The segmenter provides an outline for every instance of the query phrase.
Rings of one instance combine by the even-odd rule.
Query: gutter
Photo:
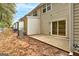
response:
[[[70,3],[69,6],[69,24],[70,22],[69,27],[69,35],[70,33],[69,38],[69,47],[70,51],[69,55],[73,55],[74,51],[73,46],[73,40],[74,42],[73,35],[73,3]]]

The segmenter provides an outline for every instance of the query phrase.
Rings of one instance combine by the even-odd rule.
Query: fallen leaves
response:
[[[40,42],[39,40],[36,40],[37,39],[29,38],[28,36],[25,36],[23,39],[19,39],[19,38],[17,38],[17,33],[13,33],[11,29],[6,29],[6,31],[2,33],[0,33],[0,55],[4,54],[3,55],[10,55],[10,56],[41,56],[42,55],[42,56],[46,56],[47,55],[47,56],[50,56],[50,55],[67,55],[67,53],[63,51],[60,50],[54,47],[53,47],[42,42]],[[1,54],[1,53],[3,53]]]
[[[24,41],[17,38],[16,36],[18,35],[16,33],[13,33],[12,31],[9,30],[7,35],[6,35],[6,32],[3,33],[0,33],[0,34],[2,34],[3,36],[0,37],[0,38],[2,38],[2,39],[0,39],[0,53],[6,53],[11,55],[12,54],[12,55],[21,55],[24,54],[24,51],[19,48],[27,48],[29,45],[26,41]],[[8,35],[8,36],[7,36]]]

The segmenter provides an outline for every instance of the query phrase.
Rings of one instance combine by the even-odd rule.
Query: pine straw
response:
[[[0,33],[0,55],[4,55],[17,56],[30,56],[28,55],[33,56],[42,56],[40,55],[44,56],[42,55],[46,56],[45,55],[49,56],[52,55],[50,56],[55,55],[67,55],[67,53],[56,48],[48,45],[42,42],[41,42],[38,40],[32,38],[26,37],[23,38],[25,39],[21,39],[17,38],[17,34],[12,32],[12,30],[10,29],[6,29],[6,31],[2,33]]]
[[[9,55],[16,55],[17,56],[17,55],[24,55],[27,54],[24,52],[24,50],[21,50],[24,49],[30,45],[27,42],[24,41],[19,39],[18,40],[16,36],[18,35],[15,33],[13,33],[11,29],[6,29],[6,31],[2,33],[0,33],[0,53],[3,53],[4,54],[5,53],[5,54],[9,54]],[[22,48],[22,49],[21,49]]]

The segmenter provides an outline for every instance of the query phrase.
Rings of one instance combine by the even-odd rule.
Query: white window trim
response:
[[[44,12],[45,14],[47,12],[47,4],[45,4],[44,6],[43,4],[42,11],[43,14],[43,8],[44,9],[46,9],[46,12]],[[45,5],[46,7],[44,7]]]
[[[51,11],[52,9],[52,3],[50,3],[51,5],[51,9],[47,11],[47,3],[46,6],[46,11],[47,12],[43,13],[43,9],[44,9],[42,6],[42,14],[45,14],[46,13]]]
[[[59,23],[57,22],[59,21],[52,21],[52,23],[55,22]],[[56,34],[52,34],[54,35],[58,35],[57,32]],[[58,24],[57,23],[57,25],[58,25]],[[57,27],[58,29],[58,26]],[[53,29],[52,28],[52,30],[53,30]],[[57,29],[57,31],[58,31],[58,30]]]
[[[60,35],[58,34],[59,30],[58,28],[59,24],[58,26],[57,24],[57,34],[56,36],[67,37],[67,18],[60,18],[62,19],[57,19],[53,21],[51,21],[51,29],[50,27],[51,31],[51,35],[55,35],[56,34],[52,34],[52,29],[53,31],[52,26],[52,22],[53,22],[57,21],[57,23],[58,24],[58,20],[59,21],[65,20],[66,22],[65,28],[66,26],[65,35],[66,36]]]
[[[59,22],[57,20],[57,35],[59,35],[59,24],[58,26]]]

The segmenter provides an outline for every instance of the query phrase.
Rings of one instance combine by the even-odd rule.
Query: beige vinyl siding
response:
[[[73,7],[74,11],[73,9],[74,15],[73,14],[74,18],[74,22],[73,24],[74,26],[74,30],[73,35],[74,33],[74,38],[75,40],[79,40],[79,4],[73,4]]]
[[[27,15],[29,16],[33,16],[33,12],[32,12]]]
[[[65,20],[66,21],[66,37],[61,35],[51,35],[51,36],[47,36],[47,37],[43,38],[43,35],[42,38],[40,38],[41,41],[48,43],[54,46],[55,46],[62,49],[67,50],[67,51],[71,51],[69,50],[69,40],[68,39],[69,39],[69,35],[71,35],[71,34],[69,34],[69,24],[71,23],[69,21],[70,19],[69,18],[71,18],[69,17],[69,9],[71,9],[69,8],[70,4],[67,4],[67,3],[52,3],[52,10],[50,10],[45,13],[44,13],[42,11],[43,8],[42,8],[43,6],[40,7],[39,10],[37,9],[38,12],[37,13],[40,13],[40,32],[41,32],[41,34],[46,34],[49,35],[49,33],[51,28],[50,27],[52,26],[50,25],[52,22],[55,22],[55,21],[61,21],[61,20]],[[57,33],[58,34],[58,33]],[[39,37],[40,37],[40,36]],[[43,38],[43,39],[42,38]]]
[[[24,23],[24,33],[27,34],[27,19],[26,15],[23,19]]]
[[[68,22],[69,22],[69,4],[63,3],[62,4],[61,3],[54,3],[52,4],[52,10],[48,11],[48,12],[41,14],[41,33],[43,33],[43,34],[49,34],[49,31],[50,31],[50,25],[49,22],[52,22],[52,21],[66,20],[67,23],[67,28],[66,28],[67,30],[66,30],[66,34],[67,36],[70,34],[68,32],[70,30],[68,29],[69,27],[68,26],[70,26],[68,25],[69,23]],[[41,10],[41,11],[43,11]],[[42,9],[42,8],[41,8]]]
[[[40,16],[41,12],[40,13],[40,9],[41,8],[37,9],[37,16]]]
[[[33,16],[33,12],[36,11],[37,11],[37,16],[40,16],[40,8],[37,9],[28,14],[28,16]]]

